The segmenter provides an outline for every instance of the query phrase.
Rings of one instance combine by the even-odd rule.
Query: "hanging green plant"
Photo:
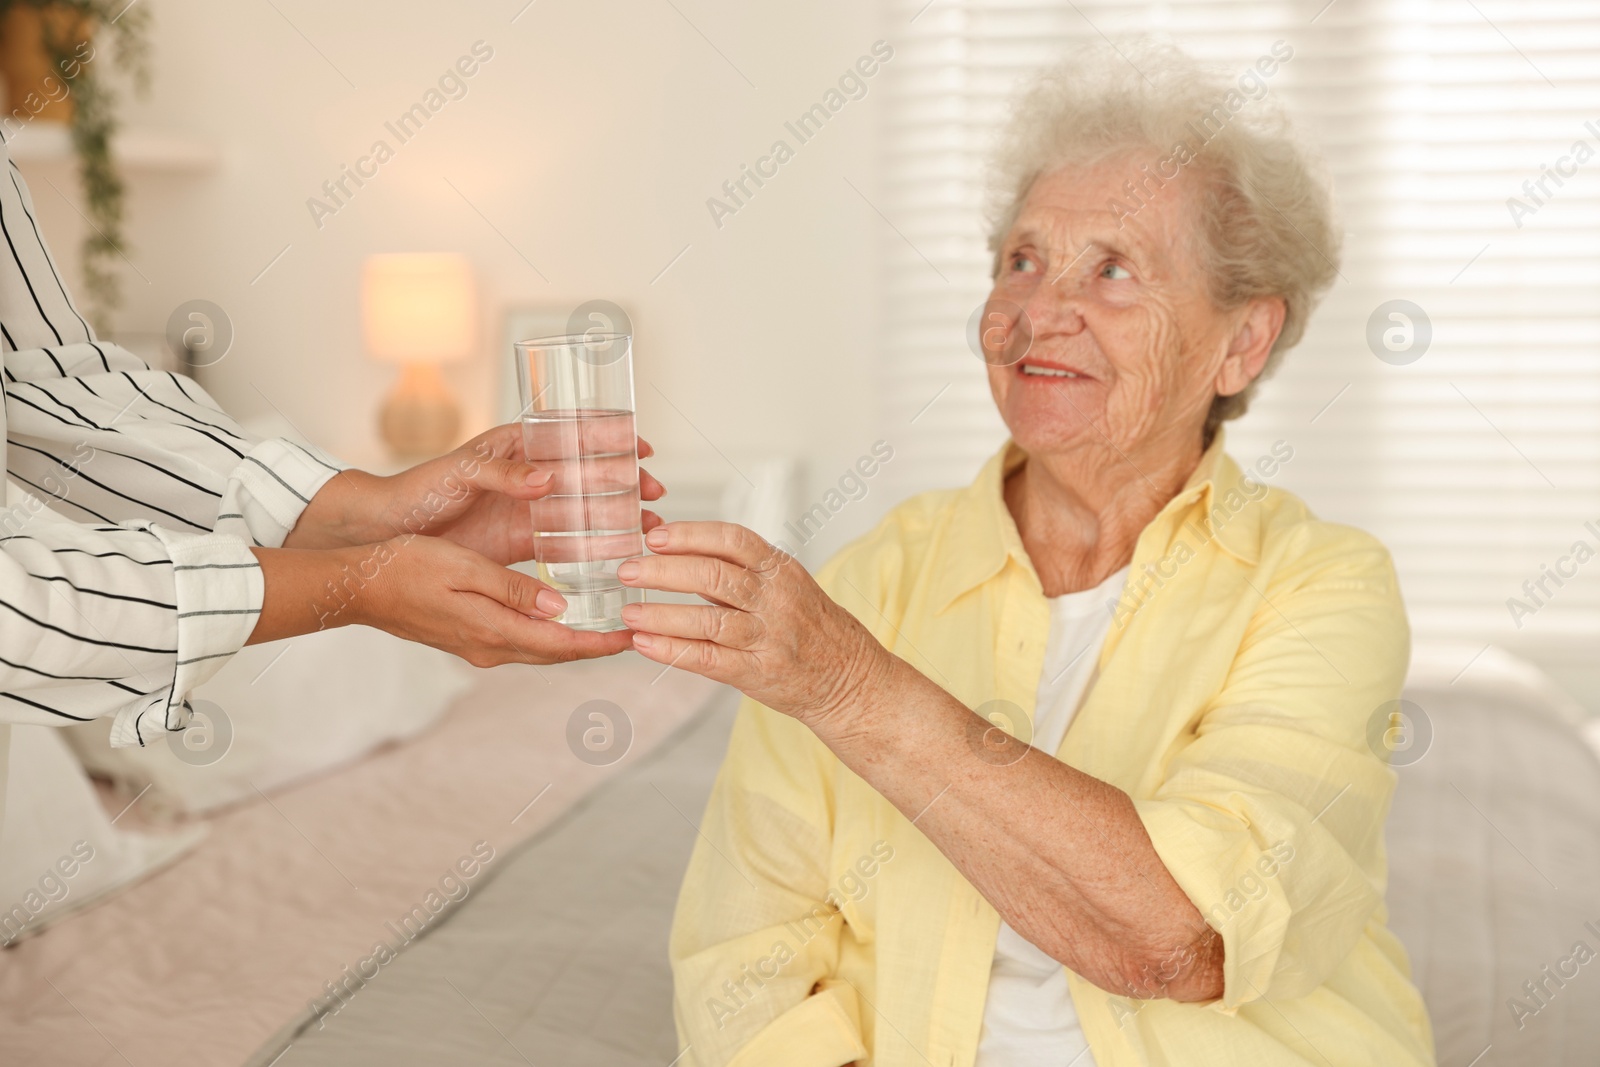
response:
[[[68,122],[90,228],[82,246],[82,269],[86,311],[98,330],[109,330],[111,316],[121,305],[120,280],[116,260],[126,255],[122,226],[124,186],[111,155],[111,141],[118,127],[116,94],[107,77],[106,60],[100,46],[113,41],[118,62],[131,76],[136,92],[148,92],[148,6],[133,0],[0,0],[0,67],[10,96],[3,122],[8,140],[36,120]]]

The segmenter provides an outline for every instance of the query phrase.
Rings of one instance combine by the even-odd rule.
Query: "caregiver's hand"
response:
[[[541,581],[497,564],[478,553],[444,538],[407,535],[374,544],[329,550],[253,548],[262,568],[265,590],[262,612],[247,643],[254,644],[341,625],[364,624],[455,654],[475,666],[485,667],[517,662],[546,664],[615,654],[629,648],[629,632],[598,633],[578,631],[548,620],[565,609],[565,600]]]
[[[559,463],[525,456],[521,427],[508,423],[484,432],[451,452],[389,477],[349,470],[331,479],[313,498],[284,544],[287,548],[329,548],[372,543],[409,532],[450,539],[501,565],[531,559],[534,548],[528,503],[558,490]],[[638,472],[642,500],[653,501],[664,495],[665,487],[647,472]],[[648,531],[662,522],[658,514],[642,511],[643,528]],[[637,443],[639,458],[651,456],[654,450],[641,437]]]
[[[711,602],[707,605],[633,604],[622,608],[622,617],[635,632],[634,647],[647,658],[701,674],[734,687],[756,700],[813,727],[847,706],[857,695],[892,672],[896,659],[847,611],[833,601],[798,562],[744,527],[720,522],[671,522],[653,529],[645,541],[657,555],[630,560],[619,569],[620,579],[628,586],[697,594]]]

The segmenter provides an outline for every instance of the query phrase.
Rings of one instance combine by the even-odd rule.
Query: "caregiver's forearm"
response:
[[[353,612],[339,611],[343,604],[334,591],[350,596],[344,589],[352,569],[361,562],[360,552],[350,549],[309,549],[287,548],[271,549],[251,548],[262,570],[264,589],[262,612],[245,644],[255,644],[287,638],[357,621]]]
[[[1127,793],[1006,737],[1010,747],[984,759],[983,736],[991,725],[898,657],[886,657],[877,677],[857,692],[849,706],[812,724],[820,739],[849,767],[916,823],[1018,933],[1075,972],[1104,989],[1122,995],[1200,1001],[1222,996],[1222,944],[1160,860]]]
[[[385,481],[383,477],[359,470],[347,469],[330,478],[312,497],[283,543],[283,547],[291,549],[322,549],[346,547],[377,542],[396,535],[400,531],[383,519],[385,494],[380,487]]]

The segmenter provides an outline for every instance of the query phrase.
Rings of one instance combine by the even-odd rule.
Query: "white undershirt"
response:
[[[993,960],[975,1067],[1095,1067],[1070,996],[1065,968],[1002,922]],[[1120,593],[1128,572],[1126,567],[1095,588],[1050,599],[1050,627],[1034,716],[1032,746],[1054,756],[1082,699],[1096,676],[1099,653],[1112,617],[1108,606]]]

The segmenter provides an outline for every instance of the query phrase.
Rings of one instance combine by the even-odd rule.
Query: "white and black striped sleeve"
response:
[[[156,730],[182,729],[188,719],[185,696],[244,644],[260,612],[263,579],[249,546],[280,546],[312,496],[343,466],[320,451],[280,439],[257,440],[246,433],[189,377],[154,370],[127,350],[98,341],[75,307],[43,240],[26,186],[9,158],[0,158],[0,387],[7,473],[15,491],[0,522],[0,721],[63,722],[114,714],[113,744],[145,743]]]
[[[190,717],[184,698],[244,644],[259,615],[264,591],[260,568],[246,542],[227,533],[180,534],[147,522],[89,526],[57,517],[38,500],[13,492],[12,505],[0,514],[0,720],[56,726],[113,714],[113,745],[145,744],[162,731],[182,729]]]
[[[186,376],[157,371],[120,347],[92,340],[3,353],[8,473],[29,491],[49,499],[53,509],[80,521],[109,523],[145,518],[177,531],[227,530],[263,547],[280,547],[312,495],[344,466],[321,451],[283,439],[256,439],[220,410],[198,383]]]

